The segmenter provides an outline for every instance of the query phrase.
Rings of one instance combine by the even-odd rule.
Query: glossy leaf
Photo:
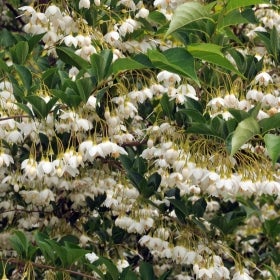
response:
[[[65,63],[78,68],[79,69],[87,69],[90,65],[87,61],[82,58],[74,53],[75,52],[70,49],[65,47],[57,47],[56,50],[57,53],[59,58]]]
[[[198,85],[200,84],[195,71],[194,63],[194,59],[192,55],[184,48],[175,47],[175,48],[169,49],[163,52],[160,52],[156,50],[148,50],[148,57],[152,62],[154,66],[162,70],[166,70],[183,76],[192,78]]]
[[[100,82],[108,77],[110,73],[109,69],[112,62],[113,56],[112,52],[109,50],[104,50],[99,54],[92,54],[90,58],[92,68],[94,76],[95,76],[98,82]]]
[[[230,154],[233,155],[237,152],[242,145],[243,145],[254,136],[260,133],[260,128],[258,122],[253,118],[251,117],[248,118],[240,122],[237,127],[233,133],[231,140],[230,146]]]
[[[230,0],[226,2],[228,3],[227,4],[225,10],[227,12],[229,12],[233,10],[238,9],[249,6],[253,5],[262,4],[267,4],[270,2],[267,0],[245,0],[247,1],[241,0]]]
[[[275,129],[280,128],[280,113],[276,113],[276,114],[268,118],[265,118],[259,121],[259,124],[261,128],[261,131],[263,134],[271,130]]]
[[[266,134],[264,137],[265,146],[267,150],[268,154],[271,159],[274,165],[276,163],[280,155],[280,136],[278,135],[270,134]]]
[[[123,71],[131,70],[135,70],[142,69],[146,68],[146,65],[142,64],[139,62],[130,58],[118,58],[112,65],[114,75],[115,74],[116,74]]]
[[[204,43],[202,44],[193,44],[188,46],[187,49],[194,57],[199,59],[203,61],[206,61],[210,63],[214,64],[223,68],[231,71],[241,76],[243,75],[229,62],[229,61],[224,55],[221,51],[221,47],[217,45],[208,43]]]
[[[210,19],[211,21],[211,17],[206,8],[202,5],[198,3],[194,2],[189,2],[191,3],[185,3],[181,5],[178,6],[174,13],[168,29],[166,33],[166,36],[176,31],[180,28],[191,23],[204,19]]]

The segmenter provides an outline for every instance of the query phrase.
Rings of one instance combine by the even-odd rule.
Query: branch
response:
[[[37,268],[45,269],[50,270],[58,271],[67,273],[87,278],[87,279],[98,280],[96,277],[85,274],[81,272],[75,271],[68,269],[58,268],[54,266],[42,264],[39,264],[34,262],[21,260],[14,258],[11,258],[7,259],[0,259],[1,262],[4,262],[16,264],[23,266],[24,266],[26,262],[28,262],[33,266]]]

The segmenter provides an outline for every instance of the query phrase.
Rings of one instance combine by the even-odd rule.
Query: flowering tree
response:
[[[3,1],[1,20],[6,28],[0,31],[0,104],[1,108],[0,129],[1,146],[0,155],[0,219],[1,279],[143,279],[280,279],[280,224],[279,211],[280,177],[278,160],[280,152],[280,97],[279,88],[280,38],[278,3],[257,0],[195,1],[82,0],[78,1],[65,0],[22,4],[18,1]]]

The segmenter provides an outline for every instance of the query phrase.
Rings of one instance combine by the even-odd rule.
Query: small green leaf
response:
[[[31,35],[33,36],[29,39],[28,40],[29,49],[30,51],[33,50],[33,49],[36,45],[37,47],[39,43],[45,34],[46,33],[40,33],[42,34]]]
[[[86,103],[89,97],[93,91],[94,90],[94,86],[92,82],[91,78],[84,78],[82,79],[76,80],[76,84],[78,91],[79,94],[82,100]]]
[[[160,101],[160,104],[162,108],[163,112],[166,116],[172,120],[174,119],[175,107],[175,102],[170,100],[167,94],[165,92],[162,97]]]
[[[267,150],[268,154],[271,159],[274,165],[276,163],[279,157],[280,153],[280,136],[272,134],[266,134],[264,137],[265,146]]]
[[[236,120],[236,121],[240,122],[249,117],[250,117],[249,113],[245,111],[232,108],[229,108],[228,110],[231,114]]]
[[[27,238],[23,232],[19,231],[15,231],[10,237],[9,240],[13,248],[21,258],[27,258],[28,252],[28,248],[30,244]]]
[[[96,78],[99,84],[102,80],[108,77],[110,73],[109,69],[112,62],[113,56],[112,52],[109,50],[104,50],[99,54],[92,54],[90,58],[93,74]]]
[[[153,268],[152,264],[145,262],[141,262],[139,270],[141,278],[141,280],[154,280],[156,279],[155,276],[153,269]]]
[[[243,145],[254,136],[260,133],[260,128],[258,122],[253,118],[251,117],[248,118],[240,122],[235,130],[231,136],[231,143],[230,152],[231,156],[235,154],[239,149],[242,145]]]
[[[195,2],[191,2],[189,3],[185,3],[177,7],[174,13],[168,29],[166,33],[166,36],[176,31],[180,28],[191,23],[204,19],[208,19],[212,20],[210,15],[205,7],[205,6]]]
[[[43,98],[33,95],[29,95],[31,96],[27,96],[26,99],[32,106],[32,109],[35,114],[38,118],[46,118],[49,112],[47,110],[47,105]]]
[[[14,64],[15,69],[19,75],[23,83],[23,86],[28,90],[29,90],[32,84],[32,75],[30,71],[27,67],[20,65]]]
[[[21,41],[16,44],[16,45],[12,47],[10,51],[11,53],[12,59],[15,64],[23,65],[26,61],[27,57],[29,53],[29,47],[28,42],[24,41]]]
[[[1,57],[0,59],[0,69],[4,71],[5,72],[9,73],[10,72],[10,68],[9,67],[6,63]]]
[[[112,261],[108,259],[103,257],[99,257],[99,259],[94,263],[96,266],[104,264],[107,268],[107,272],[111,277],[111,279],[116,280],[120,279],[119,278],[119,273],[117,268]]]

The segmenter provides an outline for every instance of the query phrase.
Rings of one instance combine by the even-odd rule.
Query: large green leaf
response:
[[[192,78],[198,85],[200,84],[195,71],[194,63],[194,59],[192,55],[184,48],[177,47],[173,48],[167,50],[162,53],[156,50],[149,50],[148,55],[154,66],[162,70],[166,70],[181,75]]]
[[[185,3],[177,7],[177,8],[174,13],[168,29],[166,33],[166,36],[172,33],[182,27],[186,25],[202,19],[211,19],[211,17],[206,8],[202,5],[198,3],[194,2],[189,2],[191,3]]]
[[[260,128],[258,123],[253,117],[249,117],[244,120],[240,122],[235,130],[231,136],[230,147],[229,147],[231,155],[234,155],[242,145],[243,145],[254,136],[260,133]]]
[[[147,67],[146,65],[141,64],[141,63],[130,58],[120,58],[116,60],[112,65],[113,70],[112,70],[114,74],[116,74],[122,71],[130,70],[134,70],[143,69]]]
[[[215,44],[207,43],[199,43],[197,44],[193,44],[188,46],[187,49],[194,57],[208,62],[214,64],[223,68],[231,71],[238,74],[238,75],[242,76],[242,75],[229,61],[224,55],[221,51],[221,46]]]
[[[233,10],[238,9],[249,6],[254,5],[268,3],[270,2],[267,0],[229,0],[227,3],[225,10],[227,13]]]
[[[274,164],[275,164],[279,157],[280,153],[280,136],[272,134],[266,134],[264,137],[265,146],[267,150],[268,154],[271,159],[273,163]]]
[[[280,113],[278,113],[268,118],[265,118],[259,121],[259,124],[261,128],[263,134],[269,131],[270,130],[280,128]]]
[[[228,26],[241,24],[245,23],[249,23],[250,22],[246,17],[246,13],[245,15],[241,12],[237,10],[233,10],[226,16],[221,15],[218,21],[217,28],[220,29],[221,29]]]

